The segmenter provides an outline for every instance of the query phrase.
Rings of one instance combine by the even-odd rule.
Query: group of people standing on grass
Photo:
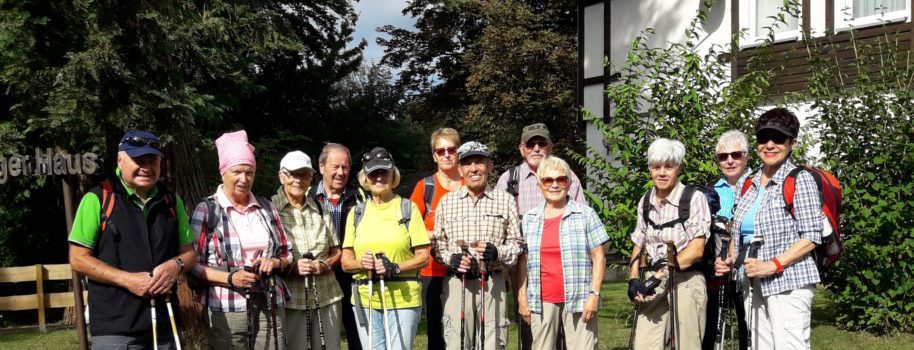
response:
[[[509,317],[521,323],[521,349],[598,349],[597,316],[605,266],[604,243],[610,240],[597,213],[586,204],[580,180],[563,159],[551,155],[554,146],[547,126],[537,123],[523,128],[518,149],[524,160],[501,175],[494,186],[489,185],[493,163],[487,145],[474,141],[462,143],[456,129],[442,128],[431,134],[429,147],[438,170],[417,182],[409,199],[395,194],[402,179],[393,154],[380,146],[358,156],[361,168],[356,175],[358,186],[350,184],[351,154],[345,146],[329,142],[322,150],[315,168],[310,157],[302,151],[288,152],[279,164],[277,192],[269,198],[252,194],[258,163],[244,130],[224,134],[215,141],[222,182],[187,215],[183,200],[158,182],[163,155],[159,138],[146,131],[128,131],[120,141],[116,174],[82,198],[70,237],[70,260],[74,269],[87,275],[93,349],[180,349],[178,333],[161,320],[175,319],[171,305],[179,275],[187,272],[209,327],[208,342],[214,349],[340,349],[343,329],[350,349],[412,349],[420,318],[426,313],[429,349],[503,349],[507,345]],[[753,348],[808,348],[812,288],[818,277],[807,253],[818,243],[821,222],[811,178],[797,178],[796,220],[778,206],[781,180],[795,166],[788,160],[800,127],[796,117],[781,108],[764,113],[756,125],[757,150],[764,167],[752,176],[746,166],[749,153],[745,136],[738,132],[724,133],[716,149],[722,177],[714,187],[724,205],[712,214],[702,192],[686,191],[678,177],[685,161],[685,150],[681,142],[658,138],[646,153],[653,187],[638,205],[632,257],[645,256],[646,265],[632,264],[629,295],[638,306],[633,347],[637,349],[663,348],[674,323],[676,348],[697,349],[709,338],[711,293],[734,280],[710,281],[694,267],[701,257],[714,214],[733,219],[727,229],[733,238],[725,259],[717,259],[714,274],[738,276],[751,326]],[[765,237],[758,255],[735,267],[734,260],[756,235]],[[656,225],[680,219],[682,202],[691,208],[677,225]],[[515,307],[508,311],[508,292],[514,295]],[[753,181],[746,193],[740,191],[746,181]],[[664,295],[675,289],[675,301]],[[688,201],[680,201],[685,191],[691,195]],[[651,278],[639,278],[642,268]]]

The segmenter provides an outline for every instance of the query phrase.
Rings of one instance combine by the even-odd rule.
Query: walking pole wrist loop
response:
[[[777,258],[773,258],[771,261],[775,264],[776,268],[776,269],[775,273],[779,273],[783,271],[784,269],[784,268]]]
[[[229,287],[233,289],[237,287],[234,285],[232,280],[234,275],[238,270],[236,270],[229,273],[227,279],[227,283],[229,286]]]

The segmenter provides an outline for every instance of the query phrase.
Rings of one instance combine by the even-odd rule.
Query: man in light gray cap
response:
[[[536,177],[536,172],[541,161],[552,152],[554,145],[551,140],[549,130],[544,123],[536,123],[524,127],[518,149],[525,162],[504,172],[500,177],[496,185],[497,188],[505,191],[514,196],[516,203],[516,215],[521,217],[532,208],[541,207],[546,203]],[[587,205],[580,181],[573,171],[569,175],[571,181],[568,193],[571,199],[583,205]],[[531,349],[532,337],[530,326],[518,317],[520,338],[518,344],[520,349],[527,350]],[[516,274],[512,272],[512,291],[516,301],[517,291]],[[523,256],[520,265],[526,265],[526,261]],[[560,336],[559,342],[565,345]]]
[[[338,265],[342,254],[340,241],[334,230],[330,211],[312,197],[307,195],[314,173],[310,157],[300,151],[294,151],[287,154],[280,163],[279,179],[282,185],[271,199],[277,210],[283,227],[291,242],[292,260],[289,273],[285,280],[292,297],[286,305],[284,326],[290,330],[287,334],[288,349],[320,349],[322,341],[327,349],[339,349],[341,345],[340,329],[343,293],[333,273],[332,266]]]
[[[448,267],[443,294],[444,306],[443,326],[446,349],[478,348],[482,345],[489,349],[503,349],[507,342],[507,324],[505,320],[506,290],[504,275],[506,270],[516,265],[524,247],[514,200],[508,193],[488,186],[487,181],[493,164],[487,147],[479,142],[472,141],[463,144],[458,150],[459,170],[465,181],[464,185],[445,195],[440,201],[436,215],[433,245],[437,260]]]

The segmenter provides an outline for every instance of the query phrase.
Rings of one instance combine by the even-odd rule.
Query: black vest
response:
[[[175,196],[163,186],[157,184],[157,194],[146,203],[149,208],[148,215],[144,218],[143,210],[130,199],[120,179],[114,178],[110,180],[115,196],[115,204],[106,229],[99,237],[94,252],[95,257],[111,266],[127,272],[151,272],[156,266],[173,258],[178,255],[179,247],[178,225],[175,215]],[[124,288],[95,281],[88,279],[88,300],[90,316],[90,330],[92,335],[125,335],[135,333],[148,333],[151,328],[150,301],[139,297]],[[168,320],[163,298],[159,297],[157,301],[157,319]],[[102,187],[98,186],[91,190],[99,199],[99,203],[103,201]],[[178,306],[176,289],[172,292],[172,303]]]

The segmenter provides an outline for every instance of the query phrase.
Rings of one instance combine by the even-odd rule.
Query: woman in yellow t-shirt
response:
[[[377,147],[362,155],[363,168],[358,174],[359,182],[364,189],[371,192],[371,199],[349,212],[344,236],[342,266],[346,272],[353,273],[353,288],[359,288],[353,295],[352,302],[358,325],[359,335],[363,348],[382,349],[411,349],[421,314],[421,287],[418,271],[427,265],[429,240],[422,218],[416,205],[392,192],[400,183],[400,174],[390,153],[385,148]],[[408,205],[410,215],[405,217],[403,208]],[[384,278],[385,286],[383,292],[380,287],[380,278]],[[373,290],[369,293],[369,276]]]

